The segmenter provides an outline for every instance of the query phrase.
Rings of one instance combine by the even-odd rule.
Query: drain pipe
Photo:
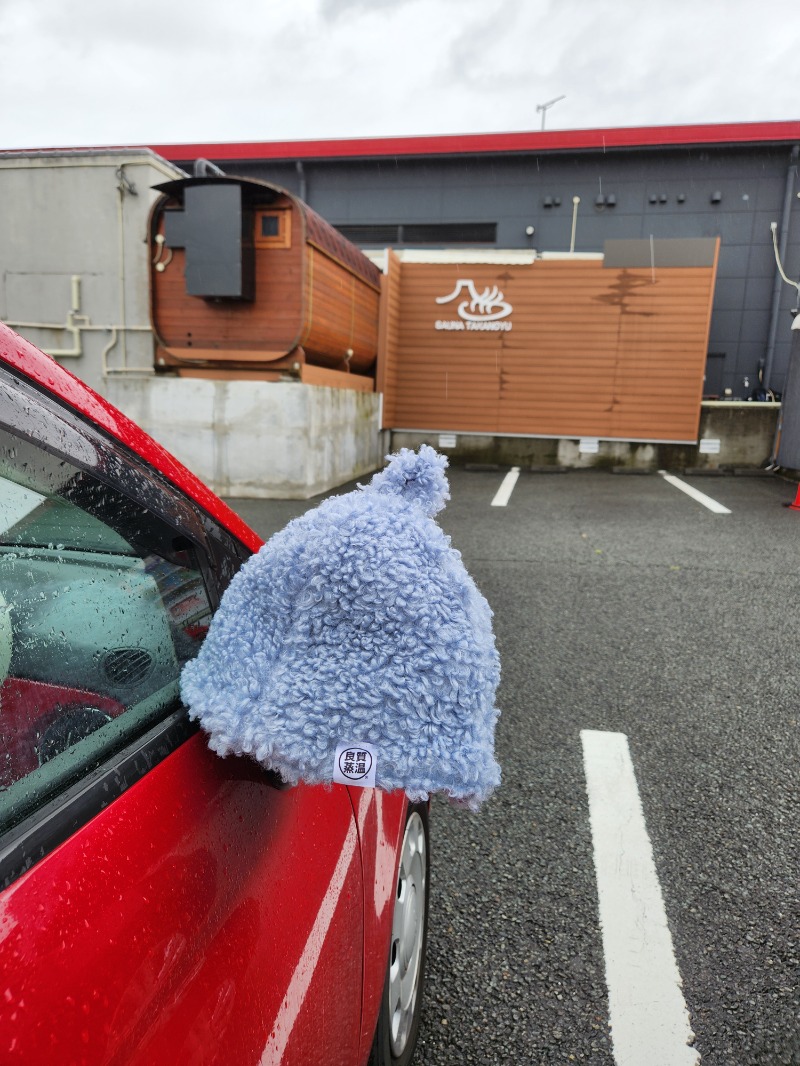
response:
[[[580,202],[580,197],[576,195],[572,197],[573,207],[572,225],[570,247],[570,254],[574,254],[575,249],[576,233],[578,209]]]
[[[102,351],[103,376],[120,373],[149,374],[155,372],[149,367],[124,367],[111,368],[107,366],[108,355],[119,339],[119,334],[123,332],[144,332],[152,335],[151,326],[110,324],[95,325],[91,323],[88,315],[79,313],[80,295],[80,275],[72,275],[72,309],[67,312],[66,323],[58,323],[38,321],[25,321],[0,319],[6,325],[15,330],[58,330],[68,332],[74,341],[72,347],[59,349],[41,348],[44,353],[57,359],[80,357],[84,354],[82,344],[84,332],[111,332],[111,338]]]
[[[300,200],[307,203],[307,181],[303,162],[297,159],[295,166],[299,181],[299,189],[298,193]]]
[[[123,327],[122,340],[122,366],[127,368],[127,345],[125,328],[127,324],[126,291],[125,262],[125,236],[124,199],[126,191],[126,184],[123,163],[117,171],[118,180],[117,189],[118,194],[117,205],[118,229],[118,293],[120,321]]]
[[[761,385],[765,390],[771,387],[770,381],[772,372],[777,338],[780,309],[782,280],[779,267],[776,266],[773,288],[770,317],[770,324],[766,352],[761,368]],[[795,145],[791,151],[787,174],[783,207],[778,242],[779,262],[783,261],[785,257],[791,218],[791,212],[795,180],[800,152],[800,145]]]
[[[81,275],[71,275],[71,308],[66,315],[66,323],[57,324],[35,323],[7,323],[13,327],[18,326],[31,326],[37,328],[62,329],[72,337],[73,343],[71,348],[51,349],[43,348],[44,353],[57,358],[77,358],[83,355],[81,331],[89,321],[88,317],[80,313]]]
[[[196,177],[222,176],[226,176],[226,172],[221,168],[207,159],[201,157],[194,160],[193,169],[193,176]]]

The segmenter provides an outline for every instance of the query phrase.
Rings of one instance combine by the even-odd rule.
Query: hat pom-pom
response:
[[[448,464],[447,458],[434,450],[431,446],[423,444],[417,453],[405,447],[395,454],[386,456],[389,465],[372,478],[366,490],[397,495],[416,502],[426,514],[432,517],[442,510],[450,496],[448,480],[444,472]]]

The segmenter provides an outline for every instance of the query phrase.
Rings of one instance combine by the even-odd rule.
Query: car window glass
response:
[[[42,494],[18,485],[6,477],[2,482],[3,495],[8,498],[0,501],[0,535],[4,544],[26,546],[58,545],[62,547],[81,548],[129,553],[132,549],[122,537],[89,513],[58,497],[48,498]]]
[[[178,702],[178,678],[183,664],[197,653],[210,621],[209,603],[194,545],[165,522],[109,484],[11,432],[0,430],[0,829],[15,823],[59,789],[95,767],[107,752],[140,733]]]

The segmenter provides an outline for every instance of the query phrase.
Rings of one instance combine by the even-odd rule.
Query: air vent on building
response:
[[[384,246],[398,243],[398,225],[368,224],[357,225],[340,225],[336,227],[343,236],[357,245],[377,245]]]
[[[496,239],[496,223],[464,223],[462,224],[423,224],[403,225],[402,230],[402,238],[404,244],[415,244],[440,243],[444,244],[463,243],[494,243]]]
[[[108,652],[105,656],[102,663],[104,673],[110,682],[117,685],[130,685],[137,684],[144,680],[153,668],[153,659],[150,653],[140,648],[120,648]]]
[[[382,247],[389,245],[403,246],[414,245],[430,246],[435,245],[449,246],[455,244],[496,244],[497,223],[429,223],[405,224],[343,224],[336,227],[347,239],[360,246],[376,245]]]

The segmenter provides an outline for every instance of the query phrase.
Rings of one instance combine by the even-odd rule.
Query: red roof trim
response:
[[[502,133],[493,133],[294,141],[176,144],[149,145],[153,151],[172,161],[186,161],[206,157],[218,160],[278,159],[333,159],[338,158],[511,153],[645,147],[659,147],[706,144],[735,144],[777,142],[800,142],[800,121],[717,124]]]

